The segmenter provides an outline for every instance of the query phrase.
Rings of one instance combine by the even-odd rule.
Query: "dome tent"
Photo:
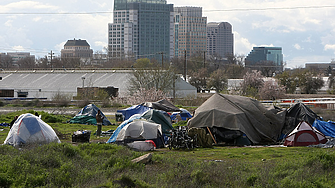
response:
[[[131,143],[135,141],[139,141],[152,140],[155,142],[155,146],[159,148],[164,146],[163,144],[164,142],[162,136],[162,132],[161,125],[156,123],[150,122],[146,120],[142,119],[135,119],[135,120],[124,126],[116,136],[115,142],[120,144]]]
[[[307,146],[312,145],[323,144],[327,142],[327,140],[325,136],[319,131],[314,127],[312,127],[309,123],[305,121],[301,121],[296,127],[285,139],[284,145],[287,146]]]
[[[103,125],[111,125],[111,123],[108,119],[103,113],[97,106],[93,104],[88,104],[90,105],[85,106],[78,114],[69,121],[69,123],[87,124],[97,125],[96,118],[95,118],[98,111],[99,110],[101,111],[101,115],[104,117],[103,120]]]
[[[23,144],[46,144],[52,142],[56,142],[60,143],[60,141],[54,130],[46,123],[38,117],[32,114],[29,113],[20,115],[13,125],[9,132],[7,137],[4,142],[4,144],[7,144],[15,146],[19,146]]]

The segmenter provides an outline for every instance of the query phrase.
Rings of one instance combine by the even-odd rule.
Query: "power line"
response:
[[[251,8],[253,9],[247,8],[242,8],[232,9],[214,10],[203,10],[203,12],[222,12],[239,11],[255,11],[272,10],[285,10],[302,9],[312,9],[329,8],[335,8],[335,5],[326,5],[324,6],[307,6],[289,7],[275,7],[257,8]]]
[[[325,5],[321,6],[307,6],[287,7],[275,7],[255,8],[239,8],[227,9],[207,10],[201,10],[204,12],[225,12],[244,11],[255,11],[274,10],[285,10],[304,9],[314,9],[331,8],[335,8],[335,5]],[[115,11],[97,11],[95,12],[0,12],[0,15],[81,15],[100,14],[111,14]]]

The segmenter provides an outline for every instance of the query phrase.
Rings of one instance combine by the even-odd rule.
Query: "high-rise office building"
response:
[[[278,71],[283,71],[283,59],[282,48],[280,47],[253,47],[253,49],[248,55],[245,60],[245,67],[248,68],[254,69],[258,69],[261,67],[266,67],[273,68]]]
[[[200,52],[201,53],[205,52],[207,43],[206,42],[206,33],[207,17],[202,17],[202,7],[175,7],[174,10],[175,13],[174,18],[175,25],[174,40],[174,57],[182,57],[185,55],[190,56]]]
[[[230,23],[226,22],[221,22],[219,23],[213,22],[207,24],[207,51],[209,56],[220,58],[225,58],[227,54],[234,54],[234,37],[232,31],[232,26]]]
[[[119,59],[126,58],[132,58],[136,59],[141,58],[153,58],[160,59],[162,52],[165,58],[170,58],[173,54],[173,4],[167,4],[167,0],[114,0],[114,8],[113,23],[110,23],[108,29],[109,36],[108,37],[108,48],[109,52],[108,54],[109,58],[115,58]]]

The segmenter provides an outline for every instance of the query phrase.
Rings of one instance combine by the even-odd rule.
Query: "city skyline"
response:
[[[228,22],[233,26],[234,42],[234,53],[247,56],[253,47],[263,46],[268,47],[282,47],[286,66],[291,68],[302,67],[308,62],[330,62],[335,56],[335,26],[331,19],[335,13],[335,3],[329,0],[313,1],[306,1],[298,0],[293,2],[288,0],[280,1],[271,1],[259,0],[251,1],[239,0],[234,2],[211,0],[205,4],[201,1],[180,0],[176,1],[166,1],[175,7],[188,6],[203,8],[203,16],[207,17],[207,22]],[[29,52],[39,57],[45,57],[51,50],[60,56],[60,52],[67,40],[75,38],[87,40],[94,52],[101,51],[107,46],[108,38],[108,23],[113,23],[113,1],[93,0],[85,0],[79,1],[73,0],[52,2],[44,0],[24,1],[3,0],[0,4],[0,22],[1,26],[0,35],[0,52],[13,52],[18,51]]]

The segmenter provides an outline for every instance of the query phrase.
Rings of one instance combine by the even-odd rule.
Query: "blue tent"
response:
[[[126,120],[120,124],[117,128],[113,133],[112,135],[106,143],[111,143],[115,142],[117,137],[121,130],[123,128],[128,124],[132,122],[136,119],[141,119],[141,117],[139,116],[132,116],[132,117],[127,120]]]
[[[321,132],[326,136],[332,137],[335,138],[335,122],[328,121],[328,122],[323,121],[319,120],[316,119],[313,124],[312,126],[314,127]]]
[[[118,113],[122,113],[123,117],[124,115],[124,120],[128,120],[132,115],[137,114],[142,114],[151,108],[149,108],[149,107],[141,105],[136,105],[132,106],[128,108],[121,110],[117,110]]]
[[[185,121],[190,118],[192,118],[192,116],[189,111],[185,110],[187,109],[180,108],[181,111],[180,112],[176,112],[172,113],[171,118],[172,120],[176,120],[177,118],[176,116],[179,114],[182,120]]]

